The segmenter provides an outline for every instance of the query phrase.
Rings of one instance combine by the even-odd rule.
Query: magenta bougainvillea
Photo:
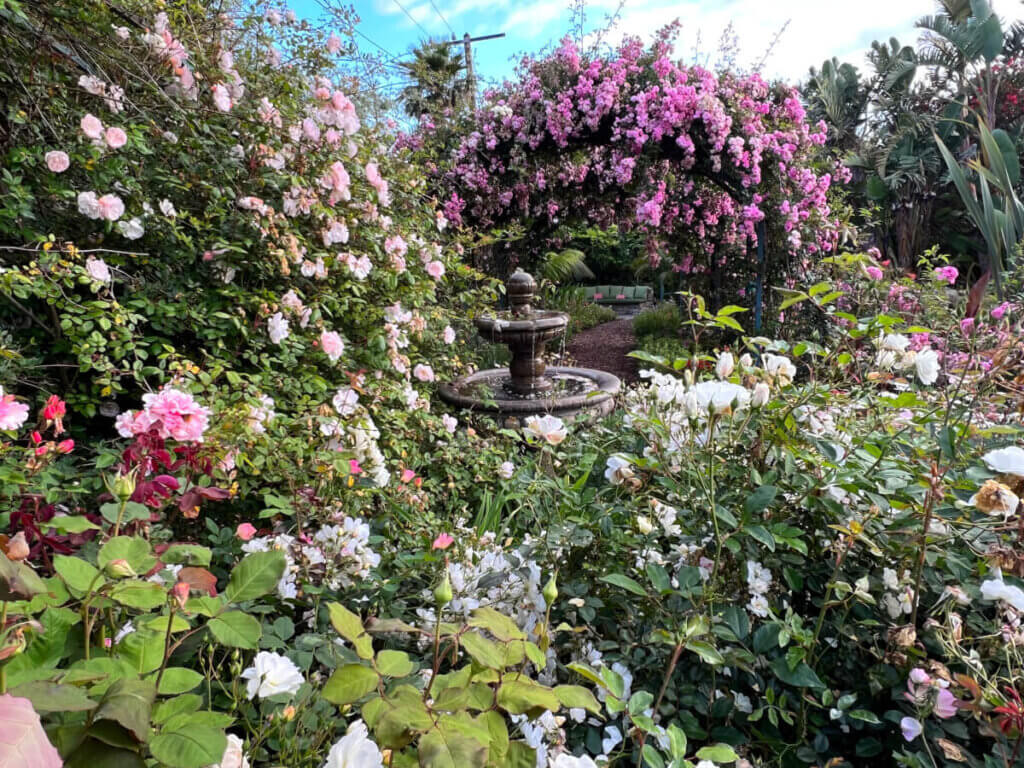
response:
[[[828,193],[838,170],[818,152],[827,137],[824,124],[810,125],[794,88],[769,85],[757,74],[741,76],[681,64],[670,58],[675,28],[670,26],[649,49],[635,39],[628,39],[610,56],[585,55],[569,39],[545,59],[523,59],[515,80],[487,94],[488,105],[475,114],[475,128],[459,143],[444,176],[447,218],[458,224],[491,227],[518,221],[527,226],[529,247],[545,248],[576,223],[639,230],[644,234],[653,266],[666,259],[679,273],[707,273],[748,252],[761,220],[774,255],[810,259],[835,248],[838,233],[830,212]]]

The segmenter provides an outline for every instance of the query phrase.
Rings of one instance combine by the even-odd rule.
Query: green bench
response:
[[[599,286],[585,286],[584,290],[586,298],[598,304],[607,305],[639,305],[653,300],[654,292],[652,287],[640,285],[634,286],[597,285]]]

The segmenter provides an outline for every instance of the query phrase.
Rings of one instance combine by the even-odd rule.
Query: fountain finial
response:
[[[510,276],[506,283],[506,291],[511,311],[514,316],[518,317],[530,314],[532,310],[531,302],[536,292],[537,285],[533,277],[518,267],[515,272]]]

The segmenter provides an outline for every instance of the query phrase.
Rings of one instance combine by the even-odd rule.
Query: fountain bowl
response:
[[[565,313],[534,308],[531,304],[536,294],[537,285],[533,277],[518,269],[505,284],[510,310],[477,318],[475,324],[481,337],[493,343],[507,345],[511,354],[510,367],[480,371],[438,388],[441,399],[454,406],[494,417],[505,426],[522,426],[530,416],[548,414],[562,418],[577,418],[584,416],[591,420],[607,415],[614,407],[614,399],[622,384],[614,375],[596,370],[547,365],[544,355],[547,343],[563,335],[571,318]]]
[[[455,382],[441,384],[439,390],[441,399],[453,406],[496,419],[502,426],[514,428],[524,426],[528,417],[549,414],[566,420],[577,419],[593,421],[610,414],[614,408],[616,396],[621,388],[621,380],[609,373],[592,369],[558,366],[547,366],[544,377],[552,385],[531,396],[520,396],[509,390],[509,369],[499,368],[480,371],[462,378]]]

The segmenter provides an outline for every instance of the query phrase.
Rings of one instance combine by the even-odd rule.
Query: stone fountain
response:
[[[589,369],[547,365],[543,358],[548,342],[564,336],[570,317],[565,313],[535,309],[532,305],[536,291],[536,281],[528,274],[518,269],[506,282],[506,292],[510,309],[492,316],[481,316],[474,322],[483,339],[508,346],[512,357],[509,367],[480,371],[440,387],[440,396],[446,403],[497,418],[504,426],[517,426],[533,415],[550,414],[561,418],[582,417],[592,420],[608,414],[614,409],[614,398],[621,388],[620,379],[608,373]]]

